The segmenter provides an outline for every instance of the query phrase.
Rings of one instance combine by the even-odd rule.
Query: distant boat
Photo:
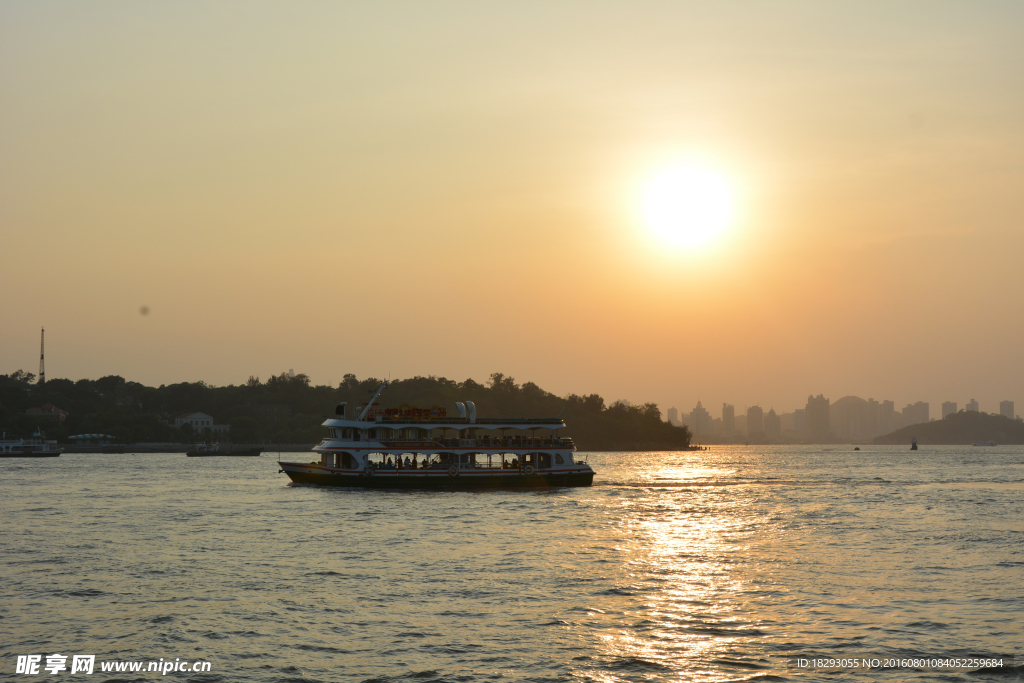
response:
[[[54,440],[46,440],[42,433],[38,432],[31,437],[8,436],[5,432],[0,440],[0,457],[57,457],[63,452],[63,448]]]
[[[912,440],[911,449],[915,451],[918,450],[918,443],[915,435]]]
[[[237,457],[242,456],[259,456],[262,451],[262,447],[236,450],[230,450],[222,449],[219,443],[208,444],[204,443],[196,446],[186,452],[187,457],[206,457],[229,456]]]
[[[976,442],[972,445],[975,446],[987,446],[994,447],[998,445],[993,441],[979,441],[981,442]]]

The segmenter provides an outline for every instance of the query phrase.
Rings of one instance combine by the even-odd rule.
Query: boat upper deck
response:
[[[468,418],[453,418],[445,417],[429,419],[393,419],[378,415],[374,420],[351,420],[336,418],[327,419],[321,426],[348,429],[372,429],[382,427],[392,429],[482,429],[491,430],[514,429],[525,430],[538,428],[556,430],[565,428],[565,422],[559,418],[479,418],[475,420]]]

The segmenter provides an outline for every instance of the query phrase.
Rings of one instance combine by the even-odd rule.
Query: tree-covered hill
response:
[[[50,438],[62,440],[79,433],[100,433],[113,435],[123,442],[172,442],[201,440],[211,435],[192,433],[190,428],[175,429],[174,416],[197,411],[211,415],[218,424],[231,424],[230,441],[239,442],[314,443],[325,434],[321,424],[340,400],[350,405],[350,414],[371,399],[381,382],[373,377],[361,380],[350,374],[336,387],[312,385],[307,375],[279,375],[262,382],[254,376],[241,386],[216,387],[200,382],[149,387],[115,376],[75,381],[53,378],[40,386],[31,374],[20,372],[0,376],[0,426],[4,431],[25,434],[41,426]],[[392,381],[378,400],[381,408],[409,405],[427,408],[437,405],[446,409],[449,416],[457,416],[455,401],[474,401],[479,417],[552,417],[561,415],[568,427],[560,434],[573,437],[579,450],[680,449],[689,446],[690,430],[663,422],[657,405],[629,406],[617,403],[607,407],[599,395],[558,397],[530,382],[518,385],[513,378],[495,372],[485,385],[468,378],[464,383],[432,376]],[[26,409],[49,403],[69,413],[62,426],[25,414]]]
[[[950,445],[971,444],[983,441],[993,441],[999,444],[1024,444],[1024,422],[999,415],[995,415],[974,411],[962,410],[943,419],[909,426],[883,436],[878,437],[873,441],[878,444],[910,444],[913,438],[917,438],[919,445]]]

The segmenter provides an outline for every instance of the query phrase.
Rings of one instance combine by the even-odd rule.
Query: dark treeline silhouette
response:
[[[212,438],[237,442],[315,443],[326,433],[320,425],[340,400],[349,403],[350,417],[370,400],[382,381],[375,378],[359,379],[348,373],[337,387],[312,385],[307,375],[276,375],[264,382],[253,376],[244,385],[216,387],[200,382],[148,387],[113,375],[94,380],[50,379],[44,384],[33,383],[34,375],[20,371],[0,377],[0,426],[5,432],[26,434],[42,427],[49,438],[63,439],[83,432],[115,435],[119,442],[185,442]],[[479,417],[553,417],[561,415],[568,427],[559,434],[572,437],[580,450],[684,449],[689,446],[690,432],[686,427],[675,427],[662,420],[659,408],[651,402],[638,407],[617,403],[607,406],[600,395],[558,397],[531,382],[517,384],[513,378],[495,372],[485,385],[470,379],[460,382],[432,376],[392,381],[377,402],[381,408],[397,408],[406,405],[428,408],[436,405],[446,409],[449,417],[458,417],[455,401],[474,401]],[[222,436],[193,431],[190,427],[174,428],[175,416],[198,411],[212,416],[216,424],[231,424],[230,435]],[[26,409],[51,404],[69,413],[62,424],[25,414]]]
[[[1007,445],[1024,444],[1024,422],[1004,416],[972,411],[963,410],[951,414],[940,420],[912,425],[873,440],[878,444],[910,444],[911,440],[916,437],[920,445],[960,445],[989,441]]]

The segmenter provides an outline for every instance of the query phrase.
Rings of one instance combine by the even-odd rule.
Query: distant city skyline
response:
[[[772,407],[766,412],[759,404],[747,407],[744,414],[736,417],[734,405],[723,403],[721,417],[716,418],[699,403],[690,411],[673,406],[667,410],[668,420],[674,424],[689,426],[696,442],[727,442],[741,440],[791,441],[796,440],[865,440],[893,432],[904,427],[931,422],[957,412],[957,402],[944,401],[937,416],[930,402],[916,401],[898,409],[893,401],[869,399],[848,395],[833,401],[820,393],[819,396],[809,395],[804,407],[777,411]],[[998,403],[998,410],[980,411],[1020,420],[1021,416],[1015,413],[1015,401],[1003,400]],[[979,410],[981,404],[972,397],[960,411]]]
[[[541,381],[527,377],[515,377],[517,382],[533,382],[542,388],[558,395],[597,393],[603,397],[608,405],[618,402],[635,405],[651,402],[658,404],[664,418],[672,423],[697,426],[696,435],[726,432],[748,432],[747,424],[751,409],[761,410],[761,421],[773,409],[780,420],[782,432],[788,429],[804,432],[807,428],[804,422],[806,405],[788,406],[783,403],[771,403],[765,408],[762,401],[749,404],[723,402],[717,418],[704,405],[699,397],[693,408],[685,409],[683,401],[664,403],[640,396],[633,399],[613,398],[608,392],[569,389],[565,391],[552,390]],[[899,401],[883,401],[882,404],[891,403],[894,411],[902,415],[910,411],[908,424],[924,421],[919,419],[921,415],[927,414],[929,419],[940,419],[957,410],[979,410],[983,412],[1019,417],[1015,412],[1015,401],[1004,397],[979,402],[973,395],[962,402],[949,400],[937,401],[908,401],[904,408],[897,408]],[[137,381],[154,386],[184,382],[202,381],[219,386],[223,385],[201,377],[166,381],[143,381],[115,371],[90,377],[66,377],[51,370],[50,378],[85,379],[96,379],[107,374],[120,375],[129,381]],[[35,372],[27,359],[23,364],[12,363],[7,369],[0,367],[0,374],[10,374],[18,370]],[[274,371],[248,374],[264,377],[284,373],[294,377],[296,370],[292,367],[281,367]],[[326,381],[319,380],[308,373],[303,373],[310,377],[312,383],[336,386],[341,379]],[[690,419],[694,408],[704,412],[699,423]],[[437,374],[460,382],[468,377],[451,376],[425,372],[418,375]],[[241,385],[249,378],[247,377],[223,383]],[[484,383],[487,378],[478,376],[469,378]],[[852,394],[845,394],[839,398],[861,398]],[[722,425],[729,420],[733,426],[731,430]],[[757,434],[764,434],[766,430],[762,424]],[[51,361],[51,368],[60,364],[59,358],[56,364]],[[824,394],[819,393],[818,398],[828,399]],[[813,415],[811,429],[816,429]],[[737,416],[736,405],[740,406]],[[738,421],[742,428],[735,426]],[[378,375],[379,380],[386,378]],[[867,401],[875,400],[869,397]]]

